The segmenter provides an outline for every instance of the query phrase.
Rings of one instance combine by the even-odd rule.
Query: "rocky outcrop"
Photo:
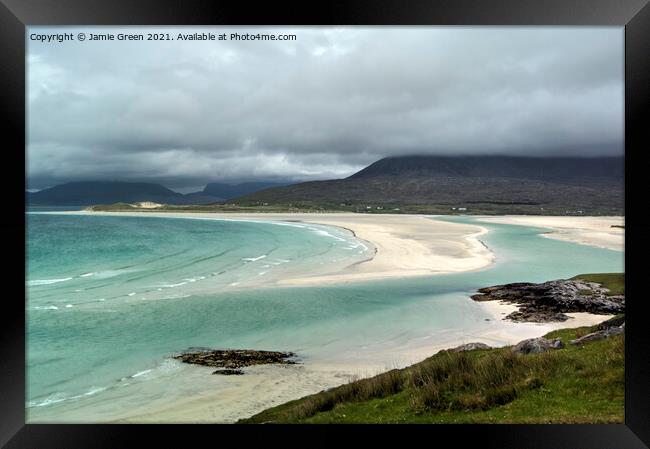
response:
[[[535,353],[540,353],[545,352],[551,349],[559,349],[564,348],[564,344],[562,342],[559,338],[552,340],[547,339],[543,337],[533,338],[521,341],[516,346],[512,347],[512,351],[516,353],[526,354]]]
[[[604,330],[608,329],[612,327],[617,327],[625,324],[625,315],[619,315],[602,322],[597,327],[598,330]]]
[[[481,349],[491,349],[491,347],[483,343],[475,342],[471,343],[467,343],[451,349],[448,351],[457,352],[461,352],[474,350]]]
[[[611,327],[591,333],[577,339],[570,341],[570,344],[576,345],[581,344],[588,342],[600,340],[611,337],[611,336],[623,334],[625,329],[625,325],[624,323],[620,326],[615,326]]]
[[[597,283],[578,280],[555,280],[537,284],[533,283],[514,283],[483,288],[479,289],[478,294],[471,296],[474,301],[488,301],[497,300],[519,305],[519,309],[504,318],[509,320],[524,322],[538,322],[565,321],[570,318],[564,313],[577,312],[587,312],[597,314],[615,314],[624,313],[625,307],[625,295],[609,295],[610,291],[606,288]]]
[[[247,366],[267,364],[296,364],[296,354],[291,352],[283,352],[271,351],[231,349],[225,350],[215,350],[203,348],[190,348],[186,351],[172,357],[185,363],[196,364],[204,366],[215,367],[224,369],[217,370],[212,374],[232,375],[245,374],[239,369]]]

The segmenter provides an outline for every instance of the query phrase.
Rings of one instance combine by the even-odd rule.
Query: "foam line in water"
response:
[[[344,239],[336,236],[324,230],[316,228],[308,228],[311,230],[316,234],[332,238],[338,241],[347,241]]]
[[[27,281],[27,285],[29,286],[33,286],[48,285],[63,282],[68,281],[72,279],[71,277],[66,277],[68,278],[50,279],[43,279],[31,280]]]
[[[64,393],[60,392],[53,393],[46,398],[42,400],[35,400],[27,402],[27,407],[41,407],[53,404],[79,399],[86,397],[91,396],[108,389],[108,387],[92,387],[88,391],[78,395],[72,396],[68,396]]]
[[[241,260],[253,262],[259,260],[260,260],[267,257],[267,255],[263,255],[253,258],[244,258]]]
[[[182,282],[174,284],[164,284],[160,285],[160,287],[165,288],[172,288],[180,286],[187,284],[187,281],[183,281],[185,282]]]

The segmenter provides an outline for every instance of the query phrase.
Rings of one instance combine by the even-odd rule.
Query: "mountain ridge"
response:
[[[314,181],[267,189],[231,200],[235,204],[246,205],[269,204],[322,204],[344,206],[358,212],[370,209],[388,209],[404,211],[403,205],[411,205],[410,212],[439,213],[461,209],[476,213],[533,213],[622,214],[623,208],[624,157],[602,157],[592,158],[558,157],[537,158],[510,156],[402,156],[384,158],[346,178],[336,180]]]
[[[220,183],[208,183],[203,191],[184,194],[172,190],[156,183],[115,181],[76,181],[58,185],[36,192],[26,192],[26,202],[33,205],[85,206],[96,204],[107,204],[121,202],[130,203],[148,201],[171,204],[208,204],[220,202],[265,188],[284,184],[265,182],[241,183],[235,185]]]
[[[26,201],[33,205],[90,205],[150,201],[172,205],[203,205],[219,207],[227,203],[235,207],[253,208],[331,210],[384,213],[389,210],[401,213],[447,214],[457,212],[495,214],[549,214],[622,215],[624,208],[624,157],[605,157],[587,158],[565,157],[469,156],[401,156],[381,159],[346,178],[304,182],[287,185],[261,181],[236,184],[210,183],[200,192],[181,194],[157,184],[98,181],[69,183],[34,193],[26,193]]]

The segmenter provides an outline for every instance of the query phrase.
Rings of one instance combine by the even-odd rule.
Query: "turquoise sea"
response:
[[[344,229],[293,222],[275,223],[182,218],[70,215],[51,213],[27,213],[26,304],[27,326],[27,422],[101,421],[119,419],[135,404],[143,410],[150,403],[162,408],[182,396],[198,395],[206,385],[193,381],[187,370],[168,356],[191,347],[242,348],[295,351],[307,363],[320,360],[336,362],[367,357],[377,361],[388,347],[398,350],[417,341],[431,341],[457,330],[488,326],[486,312],[468,297],[479,287],[514,281],[543,281],[588,272],[623,272],[623,253],[541,237],[542,228],[480,223],[490,231],[480,238],[496,255],[496,263],[484,270],[449,275],[313,287],[276,287],[274,280],[308,274],[326,274],[372,257],[373,249]],[[471,217],[445,219],[472,224]]]

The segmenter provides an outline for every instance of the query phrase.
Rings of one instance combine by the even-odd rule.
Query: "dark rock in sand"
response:
[[[475,350],[480,349],[491,349],[491,347],[483,343],[475,342],[471,343],[469,343],[450,349],[450,351],[455,352],[459,352]]]
[[[231,369],[231,370],[253,365],[270,364],[295,364],[296,354],[291,352],[264,351],[256,350],[214,350],[202,348],[191,348],[185,352],[172,357],[185,363],[196,364],[206,366]],[[227,373],[230,374],[238,374],[236,373]]]
[[[533,322],[537,323],[556,322],[564,322],[571,318],[563,313],[544,311],[532,311],[528,309],[513,312],[505,317],[504,319],[519,322]]]
[[[625,295],[618,295],[608,296],[609,290],[597,283],[578,280],[555,280],[538,284],[532,283],[515,283],[493,286],[479,289],[479,294],[473,295],[472,299],[476,301],[489,301],[496,300],[519,305],[519,310],[508,315],[505,319],[516,321],[536,322],[565,321],[570,318],[563,314],[574,312],[587,312],[597,314],[615,314],[624,313],[625,307]]]
[[[540,338],[535,338],[524,340],[520,342],[512,348],[513,352],[524,354],[536,353],[540,353],[545,352],[551,349],[560,349],[565,347],[561,340],[557,338],[553,340],[549,340],[543,337],[538,337]]]
[[[245,373],[241,370],[237,369],[221,369],[213,372],[212,374],[229,375],[242,375]]]
[[[598,330],[604,330],[613,327],[617,327],[623,325],[625,321],[625,316],[623,315],[621,316],[617,316],[604,321],[597,326]]]
[[[611,337],[611,336],[623,334],[625,329],[624,323],[620,326],[610,327],[606,329],[597,331],[586,335],[577,339],[570,341],[570,344],[575,344],[573,345],[582,344],[588,342],[595,341]]]

